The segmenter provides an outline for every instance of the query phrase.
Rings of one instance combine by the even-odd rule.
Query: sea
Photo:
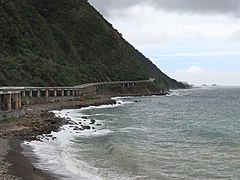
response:
[[[70,110],[53,111],[57,117],[61,117],[70,119],[75,122],[74,125],[64,125],[59,132],[53,132],[51,136],[44,135],[39,137],[41,141],[26,142],[21,145],[25,148],[24,155],[28,157],[36,156],[37,160],[33,162],[34,166],[45,171],[55,175],[57,179],[68,180],[155,180],[174,179],[178,180],[185,179],[240,179],[240,87],[200,87],[184,90],[175,90],[165,96],[115,97],[117,105],[108,105]],[[92,129],[80,130],[81,125],[88,126]]]

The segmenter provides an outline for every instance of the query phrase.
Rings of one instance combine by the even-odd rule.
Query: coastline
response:
[[[112,100],[110,96],[98,96],[88,99],[83,97],[75,100],[49,103],[43,104],[30,105],[27,109],[26,114],[24,117],[17,118],[10,122],[0,123],[0,140],[1,144],[0,157],[0,177],[7,180],[31,179],[38,180],[42,180],[57,179],[51,172],[45,172],[35,168],[31,163],[32,161],[37,160],[33,158],[29,159],[22,154],[23,149],[21,146],[21,141],[28,141],[37,140],[36,136],[38,135],[51,133],[53,131],[58,131],[60,127],[69,122],[65,119],[55,117],[55,115],[49,111],[53,110],[70,109],[78,109],[82,107],[95,106],[112,104],[116,104],[116,100]]]

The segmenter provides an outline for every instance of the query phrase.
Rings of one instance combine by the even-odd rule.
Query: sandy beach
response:
[[[56,179],[51,172],[44,172],[39,169],[36,169],[30,162],[38,159],[31,158],[31,160],[26,158],[22,153],[23,150],[21,146],[21,142],[25,141],[29,141],[36,140],[37,135],[45,134],[49,134],[53,131],[58,131],[60,127],[64,124],[68,123],[67,119],[62,119],[55,116],[53,113],[49,112],[50,110],[71,109],[76,109],[93,105],[97,106],[107,104],[115,104],[116,102],[109,97],[103,96],[98,96],[88,99],[83,97],[74,100],[55,102],[48,103],[42,104],[29,105],[26,110],[26,115],[22,117],[0,122],[0,142],[1,146],[0,151],[0,175],[1,179],[6,180],[17,180],[21,179],[26,180],[43,180]]]

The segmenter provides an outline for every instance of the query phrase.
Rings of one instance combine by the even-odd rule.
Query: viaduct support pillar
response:
[[[37,90],[37,97],[40,98],[41,96],[41,90]]]
[[[7,94],[5,95],[6,97],[6,103],[7,111],[11,111],[12,107],[11,109],[11,94]]]
[[[54,97],[57,97],[57,90],[54,90]]]
[[[32,97],[32,90],[29,90],[29,97]]]
[[[13,94],[12,97],[14,107],[12,108],[17,109],[19,108],[19,98],[18,94]]]
[[[19,94],[21,93],[17,94],[18,98],[18,108],[21,108],[21,94]]]
[[[2,95],[0,93],[0,113],[2,110]]]
[[[26,91],[24,90],[21,92],[21,96],[24,97],[26,96]]]
[[[45,91],[45,97],[48,98],[49,96],[49,90],[47,88]]]

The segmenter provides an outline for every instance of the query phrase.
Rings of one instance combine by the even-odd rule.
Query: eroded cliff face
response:
[[[179,88],[184,88],[184,85],[170,78],[164,74],[148,59],[122,38],[121,34],[109,23],[85,0],[0,0],[0,16],[1,20],[0,33],[0,85],[11,85],[52,86],[68,86],[91,82],[95,82],[125,80],[142,80],[151,77],[155,78],[158,85],[162,87]]]

